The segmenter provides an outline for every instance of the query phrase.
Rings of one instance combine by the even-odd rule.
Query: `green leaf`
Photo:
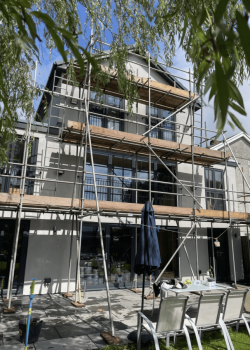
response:
[[[197,87],[199,92],[199,88],[202,81],[208,71],[210,67],[210,64],[205,60],[203,60],[198,69],[198,76]]]
[[[246,132],[244,128],[238,119],[233,113],[229,112],[228,112],[233,122],[241,131]]]
[[[200,15],[198,19],[198,22],[200,26],[203,24],[207,17],[207,12],[205,7],[204,6],[203,4],[202,9],[200,13]]]
[[[250,12],[250,1],[248,0],[242,0],[243,3],[247,11]]]
[[[182,32],[182,36],[180,42],[180,47],[182,46],[185,36],[188,25],[188,14],[186,13],[184,21],[184,26]]]
[[[33,39],[35,39],[37,35],[36,26],[31,16],[26,12],[25,13],[25,19],[27,24],[29,28],[30,33]]]
[[[249,66],[250,66],[250,32],[247,21],[246,20],[244,16],[237,11],[236,14],[237,26],[237,30],[239,34],[239,38],[246,57],[246,60]]]
[[[50,16],[45,13],[38,11],[33,11],[32,10],[31,15],[33,15],[37,18],[41,20],[45,23],[47,27],[55,27],[55,23],[54,22],[51,18]]]
[[[231,101],[230,100],[229,104],[234,110],[243,115],[246,116],[247,114],[245,110],[245,109],[242,108],[233,102]]]
[[[218,58],[215,63],[215,72],[216,80],[218,91],[218,101],[221,112],[222,124],[224,125],[226,120],[227,112],[229,101],[229,96],[228,85],[220,62]]]
[[[222,18],[226,10],[227,5],[229,1],[230,0],[220,0],[220,1],[217,6],[215,11],[214,18],[216,24],[218,24]]]
[[[231,78],[233,75],[235,71],[236,67],[237,59],[236,60],[236,55],[235,53],[232,55],[232,59],[231,60],[229,59],[230,64],[226,72],[226,79],[229,79],[227,80],[231,79]]]
[[[213,84],[210,92],[208,101],[210,101],[212,98],[217,92],[217,85],[215,80],[214,84]]]
[[[231,81],[228,81],[229,91],[229,93],[234,100],[244,109],[245,108],[244,106],[244,102],[241,94],[239,90],[233,81],[229,80]]]
[[[213,73],[206,79],[204,91],[204,96],[207,93],[214,83],[215,81],[215,74]]]

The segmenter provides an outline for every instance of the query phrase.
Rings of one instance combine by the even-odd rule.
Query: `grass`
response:
[[[202,341],[202,345],[204,350],[227,350],[223,335],[218,331],[211,332],[205,332]],[[239,332],[237,332],[234,330],[228,330],[233,343],[235,350],[241,350],[250,349],[250,338],[245,327],[240,327]],[[167,349],[165,340],[160,340],[159,345],[160,343],[160,350],[186,350],[188,349],[185,337],[178,337],[176,346],[171,342],[169,347]],[[105,350],[136,350],[136,344],[129,344],[125,345],[117,346],[119,345],[109,346],[105,347]],[[194,350],[198,350],[197,342],[194,335],[191,335],[192,349]],[[142,346],[141,350],[155,350],[154,343],[150,343],[146,346]]]

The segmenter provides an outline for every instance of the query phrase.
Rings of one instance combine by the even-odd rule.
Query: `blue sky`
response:
[[[45,86],[53,63],[54,62],[62,59],[60,55],[55,49],[52,53],[50,58],[50,52],[45,48],[43,43],[42,43],[40,59],[42,64],[38,64],[37,76],[36,82]],[[236,113],[235,113],[248,133],[250,134],[250,124],[248,121],[250,114],[250,101],[249,97],[250,87],[250,81],[245,81],[243,85],[239,87],[242,94],[244,101],[247,113],[247,117],[242,116]],[[203,120],[206,121],[207,127],[208,129],[215,130],[216,126],[214,122],[214,118],[213,101],[207,102],[206,95],[204,100],[206,105],[203,109]],[[185,54],[183,50],[179,48],[176,52],[176,55],[173,60],[173,66],[186,70],[192,69],[192,65],[185,60]],[[80,39],[80,44],[85,48],[87,44],[89,39],[90,31],[89,27],[86,32],[86,39],[82,36]],[[228,137],[237,133],[241,131],[238,129],[232,130],[230,126],[226,124],[226,129],[227,131],[226,136]],[[186,77],[187,76],[183,73],[175,70],[169,69],[172,73],[182,77]],[[85,15],[83,9],[80,9],[81,16],[82,20],[82,25],[84,25]],[[106,34],[107,43],[111,40],[111,36],[108,31]],[[182,84],[188,88],[186,81],[181,80]],[[36,107],[40,101],[35,101],[35,105]],[[210,137],[213,135],[209,132],[208,135]],[[114,25],[114,31],[116,28]]]

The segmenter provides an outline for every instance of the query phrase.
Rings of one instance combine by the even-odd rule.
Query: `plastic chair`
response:
[[[222,314],[222,318],[225,324],[228,325],[232,323],[236,323],[236,330],[238,333],[239,325],[240,321],[243,320],[246,326],[249,335],[250,337],[250,329],[247,321],[243,314],[244,310],[244,307],[247,294],[250,289],[249,287],[249,289],[241,290],[230,290],[227,294],[226,300],[224,306],[223,312]]]
[[[187,328],[184,323],[185,317],[186,307],[189,296],[185,297],[179,298],[171,298],[161,299],[159,309],[158,321],[156,323],[152,323],[142,312],[138,312],[137,344],[137,350],[141,350],[141,330],[144,328],[148,333],[152,335],[155,345],[155,350],[160,350],[159,346],[158,339],[166,338],[166,346],[169,347],[169,340],[171,335],[174,336],[174,340],[176,343],[176,334],[185,332],[184,333],[186,337],[188,348],[190,350],[192,349],[191,343],[189,335]],[[145,321],[143,324],[143,320]]]
[[[202,350],[201,337],[202,339],[202,331],[216,328],[220,325],[226,344],[228,350],[234,350],[234,348],[230,336],[226,327],[222,319],[221,314],[223,298],[226,293],[219,293],[217,294],[201,294],[198,305],[197,314],[195,318],[190,318],[187,314],[186,317],[185,323],[189,331],[192,329],[196,337],[198,348]]]

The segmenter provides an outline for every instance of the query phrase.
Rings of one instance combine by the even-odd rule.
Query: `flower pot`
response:
[[[216,282],[216,279],[211,277],[208,277],[207,280],[209,282]]]
[[[28,344],[34,343],[38,341],[40,333],[42,326],[43,321],[38,320],[34,318],[30,320],[32,321],[31,322],[30,324],[29,335]],[[20,341],[23,343],[25,343],[26,339],[26,333],[27,319],[23,319],[19,321],[19,329]],[[37,322],[34,321],[37,320]]]

